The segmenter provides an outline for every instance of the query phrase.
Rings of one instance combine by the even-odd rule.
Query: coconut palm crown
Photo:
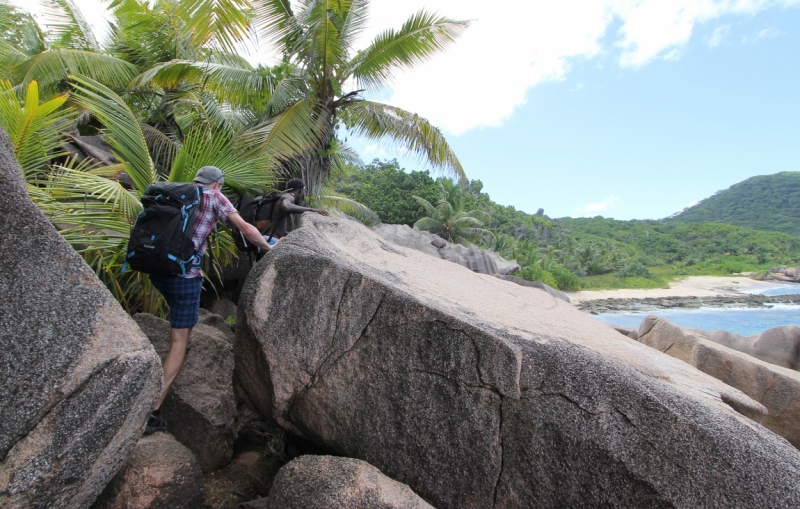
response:
[[[283,63],[266,72],[229,62],[199,64],[188,60],[174,60],[152,68],[135,79],[132,86],[174,87],[179,83],[194,83],[215,94],[219,100],[254,112],[256,116],[251,140],[253,144],[265,143],[267,137],[283,131],[291,132],[292,127],[307,130],[311,125],[317,141],[311,150],[297,151],[284,159],[282,166],[286,175],[302,176],[312,196],[318,193],[330,175],[340,153],[348,151],[336,133],[341,126],[349,132],[369,139],[393,142],[409,153],[418,156],[432,166],[460,179],[464,178],[463,168],[439,129],[420,116],[393,106],[365,99],[364,94],[389,86],[398,72],[412,69],[452,43],[469,24],[463,21],[457,21],[422,10],[412,16],[397,30],[390,29],[378,34],[364,50],[356,51],[355,44],[367,25],[369,0],[303,0],[291,3],[287,0],[261,0],[252,2],[251,27],[261,41],[270,41],[283,56]],[[278,115],[287,126],[275,126]],[[270,126],[260,135],[259,125]]]

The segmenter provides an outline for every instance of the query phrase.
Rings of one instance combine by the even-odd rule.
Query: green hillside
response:
[[[667,220],[671,222],[708,223],[726,223],[761,230],[782,232],[796,236],[800,235],[800,172],[783,172],[777,174],[753,177],[717,193],[694,206]]]
[[[494,240],[490,245],[484,240],[475,239],[476,243],[495,250],[507,259],[516,259],[522,268],[518,276],[531,280],[541,280],[559,288],[569,290],[601,288],[645,288],[662,287],[673,278],[689,275],[723,275],[751,271],[766,272],[771,265],[796,264],[800,259],[800,238],[781,232],[760,230],[724,223],[687,223],[675,221],[640,220],[622,221],[600,217],[555,219],[533,215],[496,203],[484,192],[480,181],[473,181],[463,186],[457,205],[459,210],[484,212],[481,226],[493,232]],[[439,182],[426,172],[404,172],[396,161],[376,161],[355,169],[336,183],[335,190],[342,196],[357,200],[374,210],[384,222],[413,224],[426,213],[413,196],[420,196],[433,203],[439,202]]]

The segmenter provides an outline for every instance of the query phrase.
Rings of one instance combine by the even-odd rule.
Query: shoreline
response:
[[[757,281],[744,276],[692,276],[685,279],[671,283],[669,288],[651,289],[621,289],[571,292],[567,293],[573,304],[582,310],[592,314],[612,312],[641,311],[675,308],[695,309],[702,307],[742,307],[751,308],[764,307],[775,303],[800,304],[800,295],[764,296],[760,292],[778,288],[786,288],[788,284],[765,281]]]
[[[770,281],[757,281],[745,276],[691,276],[684,279],[670,283],[669,288],[639,289],[586,290],[574,292],[565,292],[575,304],[587,301],[609,299],[636,299],[674,297],[715,297],[732,295],[753,294],[769,289],[786,287],[787,283],[778,283]]]

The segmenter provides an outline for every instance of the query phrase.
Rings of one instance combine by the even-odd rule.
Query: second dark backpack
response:
[[[272,210],[275,203],[281,198],[281,194],[277,193],[271,193],[267,195],[262,195],[254,198],[246,194],[242,196],[237,205],[237,210],[241,217],[248,223],[255,226],[257,221],[268,219],[272,216]],[[237,247],[240,251],[258,253],[259,248],[251,244],[241,231],[234,227],[231,227],[233,240]],[[265,233],[274,231],[274,227],[278,224],[280,218],[278,218],[270,223]]]
[[[143,209],[139,214],[132,229],[128,245],[126,264],[135,270],[152,274],[169,275],[185,275],[191,268],[197,254],[192,239],[196,220],[200,210],[203,197],[202,188],[191,183],[157,183],[149,186],[142,198]]]

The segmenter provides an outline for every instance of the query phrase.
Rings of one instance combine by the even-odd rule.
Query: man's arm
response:
[[[282,198],[280,203],[281,209],[287,213],[291,213],[314,212],[326,216],[330,215],[327,211],[296,205],[294,202],[294,195],[288,194]]]
[[[256,227],[248,223],[237,213],[232,213],[227,218],[230,223],[234,226],[254,245],[260,248],[264,252],[268,252],[271,248]]]

